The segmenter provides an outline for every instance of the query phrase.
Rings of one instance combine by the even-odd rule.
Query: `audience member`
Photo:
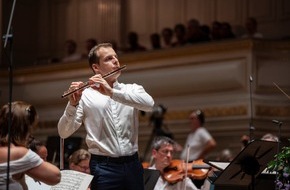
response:
[[[90,174],[89,162],[91,157],[91,155],[87,150],[83,149],[79,149],[71,154],[69,158],[69,169],[85,173]]]
[[[199,21],[195,19],[192,19],[187,22],[187,33],[186,31],[187,38],[187,42],[191,44],[200,42],[209,41],[209,38],[207,38],[205,33],[203,33],[202,29],[201,31],[201,27]]]
[[[0,113],[0,189],[4,189],[9,186],[9,188],[15,190],[21,190],[27,187],[20,185],[24,178],[24,173],[36,180],[41,181],[49,185],[54,185],[60,182],[60,176],[61,178],[60,170],[55,166],[45,161],[39,157],[36,153],[31,150],[26,148],[28,142],[27,141],[29,135],[33,127],[37,126],[38,118],[37,113],[33,105],[20,101],[16,101],[9,104],[7,104],[2,107]],[[7,171],[8,147],[10,147],[9,164],[10,162],[10,175],[8,180],[6,179],[7,175]],[[9,135],[10,137],[10,142],[8,139]],[[9,185],[5,183],[9,181]],[[7,129],[10,127],[10,130]],[[8,133],[9,130],[10,135]]]
[[[206,41],[211,41],[211,30],[209,26],[204,24],[205,25],[201,25],[200,28],[202,32],[204,35],[205,42]]]
[[[88,57],[88,55],[90,51],[93,47],[97,45],[97,40],[93,38],[90,38],[86,40],[85,47],[86,52],[82,54],[82,58],[87,59]]]
[[[156,50],[161,49],[161,44],[160,35],[158,33],[154,33],[150,35],[150,39],[151,45],[153,50]]]
[[[72,62],[81,60],[81,54],[77,53],[77,45],[75,41],[73,40],[67,40],[65,43],[65,51],[66,49],[65,55],[62,59],[62,62]]]
[[[220,28],[220,39],[234,39],[235,37],[234,33],[233,33],[231,25],[227,22],[222,22]]]
[[[126,52],[133,52],[146,51],[146,48],[143,46],[139,44],[139,37],[137,33],[135,32],[129,32],[128,36],[128,40],[127,38],[129,46],[126,50]]]
[[[193,183],[191,179],[187,177],[184,179],[173,184],[169,183],[163,176],[164,176],[165,170],[171,163],[175,147],[174,148],[175,143],[173,140],[167,137],[163,136],[159,136],[154,139],[153,144],[152,152],[152,156],[154,160],[154,165],[148,169],[155,169],[160,171],[161,175],[158,180],[155,186],[154,190],[184,190],[182,189],[191,190],[196,190],[198,189]]]
[[[189,161],[194,161],[200,159],[205,159],[208,154],[211,151],[216,147],[216,142],[214,139],[206,129],[204,126],[205,121],[205,117],[204,113],[200,110],[195,110],[190,114],[189,118],[191,122],[190,124],[191,130],[191,131],[187,137],[187,139],[183,150],[181,154],[181,159],[186,160],[187,158],[187,152],[190,152],[189,153],[188,157]]]
[[[173,30],[170,28],[167,27],[163,29],[161,34],[163,42],[163,46],[161,47],[166,48],[171,48],[172,46],[173,34]]]
[[[184,25],[182,24],[176,24],[174,28],[174,35],[176,39],[175,43],[174,41],[172,45],[174,47],[183,46],[187,43],[186,36],[186,29]]]
[[[263,38],[263,34],[259,32],[258,33],[257,27],[258,29],[258,24],[255,18],[251,17],[247,18],[245,25],[246,30],[246,34],[243,35],[242,38]]]
[[[211,27],[211,38],[213,41],[220,40],[221,37],[220,36],[221,23],[218,21],[213,21]]]

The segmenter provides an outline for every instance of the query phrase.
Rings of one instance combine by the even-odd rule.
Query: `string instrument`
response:
[[[164,179],[170,183],[171,184],[178,183],[176,182],[181,181],[187,177],[191,178],[192,179],[202,180],[206,178],[210,169],[210,166],[204,163],[202,159],[201,159],[188,163],[187,163],[182,160],[172,160],[169,166],[168,166],[164,169],[164,173],[163,175]]]

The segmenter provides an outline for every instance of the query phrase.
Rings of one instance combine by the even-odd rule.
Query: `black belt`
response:
[[[120,163],[126,163],[134,161],[140,159],[138,158],[138,154],[136,151],[136,153],[130,156],[126,156],[114,157],[105,156],[97,155],[93,155],[92,153],[91,158],[91,159],[96,160],[98,162],[103,162]]]

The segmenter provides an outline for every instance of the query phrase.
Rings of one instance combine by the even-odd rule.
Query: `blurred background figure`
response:
[[[220,39],[234,39],[235,37],[235,35],[232,30],[232,26],[227,22],[222,22],[220,28]]]
[[[221,23],[218,21],[213,21],[211,27],[211,40],[216,41],[214,40],[219,40],[221,39],[220,35]]]
[[[182,152],[180,157],[183,160],[190,162],[196,161],[200,159],[202,160],[206,158],[208,155],[217,145],[215,140],[204,126],[205,122],[205,116],[202,110],[196,109],[198,110],[195,110],[189,115],[191,132],[188,135]],[[204,184],[205,180],[201,180],[193,180],[194,184],[199,188]]]
[[[266,134],[262,136],[261,140],[268,141],[278,142],[279,141],[278,137],[270,133],[266,133]]]
[[[93,38],[90,38],[86,40],[85,45],[85,51],[86,49],[85,53],[82,54],[82,58],[85,59],[89,58],[88,57],[88,55],[90,51],[93,47],[97,45],[97,40]]]
[[[186,32],[187,38],[187,42],[191,44],[192,44],[200,42],[209,41],[209,39],[206,35],[201,29],[201,27],[199,21],[195,19],[190,19],[187,23],[187,34]]]
[[[36,153],[45,161],[47,161],[48,152],[46,146],[40,141],[31,136],[30,137],[28,144],[28,148],[35,152]]]
[[[63,58],[62,57],[62,62],[72,62],[81,60],[81,54],[77,53],[77,45],[75,41],[73,40],[67,40],[65,43],[65,54]]]
[[[151,48],[154,50],[162,49],[161,48],[161,44],[160,35],[158,33],[154,33],[150,35]]]
[[[167,27],[163,29],[161,33],[163,44],[163,46],[161,47],[166,48],[171,48],[172,46],[173,34],[173,30],[170,28]]]
[[[227,149],[223,149],[220,153],[217,159],[218,161],[225,162],[231,162],[233,159],[234,158],[232,153],[230,149],[226,148]]]
[[[146,51],[146,48],[142,45],[139,44],[139,37],[137,33],[135,32],[129,32],[127,38],[128,43],[129,47],[124,51],[128,53],[131,52],[131,53],[133,52]]]
[[[174,35],[176,40],[177,41],[173,42],[172,46],[174,47],[183,46],[186,44],[187,44],[186,35],[186,28],[183,24],[179,23],[180,24],[176,24],[174,28]]]
[[[82,172],[85,173],[90,174],[89,162],[90,160],[91,155],[87,150],[83,149],[80,149],[72,153],[69,158],[69,169],[76,171]]]
[[[216,147],[216,142],[215,140],[207,130],[204,126],[205,121],[205,117],[204,113],[200,110],[196,110],[191,113],[189,117],[190,121],[191,132],[188,134],[186,142],[183,150],[181,154],[181,159],[186,160],[187,160],[187,151],[189,151],[188,160],[189,162],[194,161],[200,159],[204,159],[208,154],[210,152]]]
[[[242,38],[263,38],[263,34],[259,32],[258,31],[258,24],[256,19],[252,17],[248,17],[245,24],[246,34],[243,35]]]
[[[240,140],[241,144],[241,150],[243,150],[247,145],[250,141],[250,137],[247,135],[242,135]]]

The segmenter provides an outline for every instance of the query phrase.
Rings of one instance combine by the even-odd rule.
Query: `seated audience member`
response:
[[[143,46],[139,44],[139,37],[137,33],[135,32],[130,32],[128,35],[128,40],[127,38],[129,46],[125,51],[125,52],[129,53],[142,51],[146,51],[147,49]]]
[[[162,47],[165,48],[171,48],[172,46],[173,34],[173,30],[171,28],[167,28],[167,27],[163,29],[161,33],[163,43]]]
[[[28,142],[27,141],[29,135],[31,131],[37,124],[38,120],[38,116],[34,106],[24,102],[20,101],[16,101],[11,103],[11,105],[7,104],[2,107],[0,113],[0,189],[5,189],[5,187],[9,187],[9,189],[18,190],[27,189],[25,182],[22,184],[25,174],[31,177],[36,180],[41,181],[49,185],[54,185],[60,182],[60,176],[61,178],[60,170],[55,166],[45,161],[39,157],[36,153],[31,150],[26,148]],[[7,175],[7,162],[8,146],[10,146],[10,175],[8,180],[6,179]],[[10,126],[10,145],[8,139],[8,129]],[[10,182],[7,185],[6,182]]]
[[[161,45],[160,36],[158,33],[154,33],[150,35],[150,39],[151,45],[153,50],[156,50],[161,49]]]
[[[62,62],[72,62],[81,60],[82,57],[81,54],[77,53],[77,45],[75,41],[73,40],[67,40],[65,43],[65,51],[66,49],[65,55],[62,59]]]
[[[221,22],[220,31],[220,39],[234,39],[235,37],[234,33],[233,33],[231,25],[227,22],[223,22],[222,24]]]
[[[214,40],[219,40],[221,39],[220,35],[221,23],[218,21],[213,21],[211,27],[211,40],[216,41]]]
[[[87,59],[90,51],[93,47],[97,45],[97,40],[93,38],[90,38],[86,40],[85,48],[86,52],[82,54],[82,58]]]
[[[195,19],[190,19],[187,23],[187,42],[191,44],[197,43],[200,42],[209,41],[209,39],[206,35],[201,29],[201,27],[199,21]]]
[[[85,173],[90,174],[90,170],[89,165],[91,155],[87,150],[83,149],[79,149],[71,154],[69,158],[69,169]]]
[[[159,136],[154,139],[153,143],[152,154],[154,165],[148,169],[155,169],[160,171],[161,175],[158,180],[155,186],[154,190],[184,190],[182,189],[189,190],[196,190],[198,189],[193,183],[191,179],[187,177],[179,181],[174,183],[170,183],[163,177],[166,169],[170,164],[172,160],[172,158],[175,148],[175,142],[171,139],[167,137],[163,136]]]
[[[259,32],[258,31],[258,24],[255,18],[251,17],[247,18],[245,25],[246,30],[246,34],[243,35],[242,38],[263,38],[263,34]]]
[[[174,47],[183,46],[187,44],[186,33],[186,29],[184,25],[182,24],[176,24],[174,28],[174,35],[176,39],[176,41],[172,43],[173,48]]]

